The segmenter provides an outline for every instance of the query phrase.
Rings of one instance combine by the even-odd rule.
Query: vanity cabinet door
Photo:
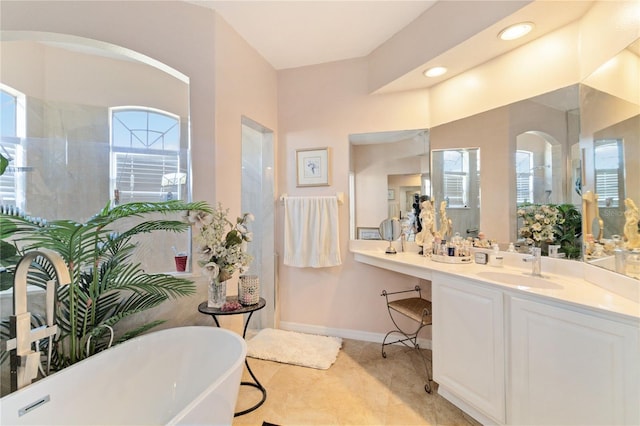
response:
[[[433,363],[434,379],[439,385],[439,393],[472,415],[475,410],[488,417],[491,421],[504,424],[505,418],[503,311],[503,298],[501,292],[470,281],[445,275],[436,274],[432,283],[433,331]],[[455,399],[449,398],[450,393]]]
[[[639,390],[640,384],[639,365],[640,356],[638,327],[512,296],[509,300],[511,317],[509,334],[510,362],[508,378],[508,419],[510,424],[551,425],[640,425]]]

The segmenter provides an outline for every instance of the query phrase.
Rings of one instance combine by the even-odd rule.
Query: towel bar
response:
[[[344,204],[344,193],[342,192],[337,192],[335,196],[336,196],[338,203],[338,205],[340,205]],[[285,193],[280,196],[280,200],[283,205],[284,203],[284,202],[289,196]]]

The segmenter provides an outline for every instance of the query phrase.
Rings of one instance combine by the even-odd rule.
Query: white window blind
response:
[[[595,190],[598,195],[598,207],[620,207],[620,195],[622,191],[621,184],[621,171],[625,169],[622,164],[622,141],[613,139],[611,140],[600,140],[595,142]]]
[[[517,204],[529,203],[533,202],[533,175],[531,171],[533,167],[533,152],[518,150],[516,153],[516,200]]]
[[[608,170],[601,169],[596,171],[596,191],[598,195],[598,203],[599,207],[618,207],[620,204],[618,184],[619,186],[618,177],[618,169]]]
[[[464,174],[444,173],[444,192],[445,198],[448,202],[448,207],[467,207],[467,176]]]
[[[7,158],[12,160],[9,167],[5,170],[4,174],[0,176],[0,204],[16,206],[17,199],[16,195],[16,176],[14,164],[17,153],[16,144],[8,143],[3,136],[0,146],[0,153]]]
[[[148,202],[163,201],[172,197],[170,190],[165,191],[162,185],[163,177],[170,173],[176,173],[179,167],[179,155],[167,155],[145,154],[115,152],[113,158],[114,158],[117,180],[116,180],[121,202]],[[179,194],[175,194],[176,198]]]
[[[469,185],[469,158],[467,151],[443,151],[443,194],[449,208],[461,208],[468,207]]]

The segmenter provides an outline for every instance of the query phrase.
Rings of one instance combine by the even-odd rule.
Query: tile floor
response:
[[[451,425],[474,426],[478,424],[456,407],[437,394],[437,384],[431,394],[427,394],[424,389],[426,374],[423,363],[414,350],[401,346],[387,347],[387,359],[381,357],[380,344],[347,339],[344,339],[342,348],[335,363],[326,371],[249,358],[252,371],[267,390],[267,401],[254,412],[235,418],[233,425],[261,425],[263,421],[283,426],[306,425]],[[256,403],[260,398],[260,391],[247,386],[241,386],[236,412]],[[245,370],[244,381],[249,378]]]

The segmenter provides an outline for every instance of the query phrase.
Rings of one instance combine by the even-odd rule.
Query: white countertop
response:
[[[531,277],[531,264],[522,261],[524,254],[500,252],[504,259],[504,267],[497,267],[472,263],[464,264],[451,264],[437,262],[413,252],[399,252],[395,254],[385,254],[385,245],[364,247],[353,243],[350,248],[356,261],[385,269],[420,278],[431,280],[433,273],[437,272],[477,281],[515,293],[523,293],[533,297],[556,301],[579,308],[585,308],[596,313],[631,321],[635,324],[640,324],[640,299],[638,295],[639,281],[576,261],[543,257],[542,262],[542,274],[544,279],[541,287],[531,287],[524,285]],[[518,285],[504,283],[501,279],[503,273],[512,276],[521,275],[523,279]],[[594,279],[603,283],[593,283]]]

